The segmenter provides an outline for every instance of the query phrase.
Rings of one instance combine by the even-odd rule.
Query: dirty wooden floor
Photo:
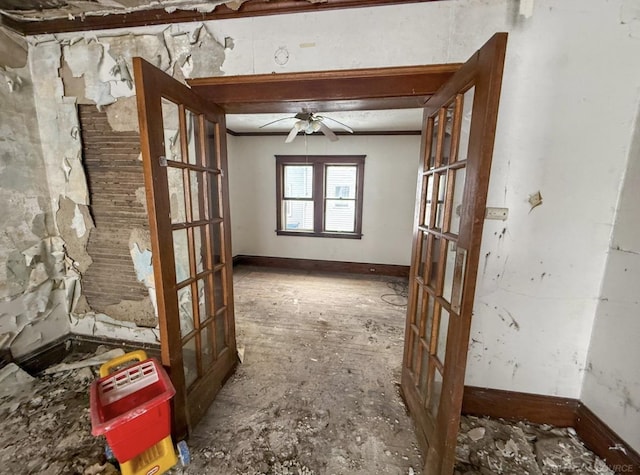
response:
[[[413,428],[398,393],[403,345],[405,307],[384,302],[381,297],[392,303],[402,304],[407,301],[388,286],[388,282],[400,282],[392,278],[286,272],[238,266],[235,270],[235,306],[238,346],[244,349],[244,362],[220,393],[207,415],[190,439],[190,445],[204,464],[194,463],[184,473],[257,474],[313,473],[318,474],[404,474],[420,472],[421,463]]]
[[[401,281],[382,277],[299,273],[240,267],[235,272],[236,311],[238,343],[244,351],[244,361],[219,394],[212,407],[189,440],[193,461],[187,468],[172,469],[172,474],[257,475],[419,474],[422,465],[412,426],[397,391],[401,363],[405,312]],[[90,436],[88,386],[97,376],[96,368],[85,368],[34,378],[20,374],[22,380],[0,382],[0,474],[115,474],[113,466],[105,463],[102,439]],[[603,474],[612,473],[580,443],[571,430],[466,417],[462,421],[458,439],[456,475],[531,474]],[[88,355],[71,354],[67,360],[77,360]]]

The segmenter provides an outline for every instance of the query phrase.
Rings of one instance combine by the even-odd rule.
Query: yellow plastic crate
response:
[[[175,465],[178,460],[173,444],[171,436],[168,436],[153,446],[143,452],[132,459],[120,464],[120,467],[122,475],[159,475],[164,473]]]

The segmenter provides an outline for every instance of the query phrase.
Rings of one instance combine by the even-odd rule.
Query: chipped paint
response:
[[[138,280],[151,288],[154,284],[153,275],[153,270],[151,258],[151,251],[146,249],[142,251],[136,242],[131,248],[131,253],[134,266]]]
[[[20,88],[0,86],[0,99],[3,109],[0,119],[0,200],[5,206],[0,207],[0,221],[3,225],[0,235],[0,348],[10,350],[13,357],[21,356],[69,332],[67,315],[72,302],[67,297],[65,278],[74,279],[75,272],[69,269],[63,241],[56,236],[45,163],[43,158],[33,95],[33,85],[29,68],[13,69],[6,67],[3,71],[10,71],[13,78],[20,78]]]
[[[70,317],[70,329],[72,333],[80,335],[109,337],[117,340],[141,343],[151,343],[156,344],[160,341],[159,334],[159,330],[155,328],[141,328],[132,322],[120,321],[103,314],[88,313],[79,318],[72,315]]]
[[[75,78],[83,77],[85,85],[84,96],[99,106],[109,105],[117,100],[111,94],[111,89],[108,81],[103,80],[105,75],[104,71],[105,67],[109,69],[109,75],[117,64],[110,62],[109,57],[105,58],[104,46],[100,43],[94,40],[89,40],[83,39],[82,41],[64,46],[62,51],[66,62]]]
[[[74,210],[74,214],[71,225],[70,227],[76,231],[76,236],[81,239],[87,232],[87,227],[85,223],[85,217],[81,211],[79,205],[76,204]]]
[[[44,240],[23,252],[26,266],[30,269],[28,285],[24,293],[16,298],[0,302],[0,334],[3,338],[5,347],[10,346],[13,356],[20,356],[68,332],[69,327],[66,319],[72,304],[65,290],[65,278],[67,271],[63,240],[57,237],[51,237]]]
[[[94,226],[88,207],[85,205],[79,205],[67,197],[61,196],[58,201],[59,207],[56,213],[56,220],[61,237],[65,240],[65,248],[68,255],[73,261],[73,265],[81,274],[86,271],[93,261],[86,249],[89,238],[89,232]]]
[[[528,201],[530,205],[530,211],[539,206],[543,203],[542,195],[541,195],[540,191],[537,191],[529,196]]]
[[[104,110],[106,113],[109,124],[114,131],[132,131],[139,132],[139,124],[137,114],[137,105],[135,97],[130,97],[126,98],[120,98],[114,103],[105,107]]]

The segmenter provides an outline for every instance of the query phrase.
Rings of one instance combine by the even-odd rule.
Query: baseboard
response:
[[[509,420],[523,420],[540,424],[550,424],[560,427],[575,427],[576,413],[579,402],[575,399],[525,393],[469,386],[465,386],[462,411],[465,415],[481,415]]]
[[[266,267],[311,271],[362,274],[390,276],[408,278],[410,267],[401,265],[363,263],[305,259],[242,255],[238,255],[233,258],[233,265],[239,264]]]
[[[34,351],[15,359],[15,363],[30,374],[34,375],[55,364],[59,363],[69,354],[74,351],[89,353],[93,352],[101,345],[105,345],[111,347],[118,347],[128,352],[139,349],[145,350],[151,356],[160,357],[160,345],[155,345],[124,341],[105,337],[100,337],[69,334],[58,339]]]
[[[625,474],[640,474],[640,455],[625,442],[608,426],[586,406],[582,403],[579,403],[576,414],[576,423],[575,427],[576,431],[584,443],[588,447],[601,458],[606,461],[608,466],[613,469],[616,473]]]
[[[14,358],[14,362],[29,374],[34,375],[42,371],[52,365],[59,363],[70,351],[70,344],[67,343],[71,335],[65,335],[39,348],[24,355]]]
[[[468,415],[492,417],[515,421],[523,420],[540,424],[549,424],[561,427],[573,427],[580,438],[588,448],[605,461],[616,473],[640,475],[640,456],[618,435],[581,402],[576,399],[484,388],[465,386],[463,400],[462,413]]]

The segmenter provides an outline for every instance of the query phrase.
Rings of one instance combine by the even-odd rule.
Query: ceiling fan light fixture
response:
[[[292,117],[281,118],[263,125],[259,128],[262,128],[283,120],[298,119],[294,124],[286,138],[284,143],[289,143],[293,141],[298,134],[301,131],[308,135],[319,132],[323,133],[330,141],[337,141],[338,139],[337,135],[332,131],[324,121],[329,120],[337,124],[341,128],[350,133],[354,131],[348,126],[334,119],[328,117],[316,115],[312,112],[305,112],[303,111]]]

